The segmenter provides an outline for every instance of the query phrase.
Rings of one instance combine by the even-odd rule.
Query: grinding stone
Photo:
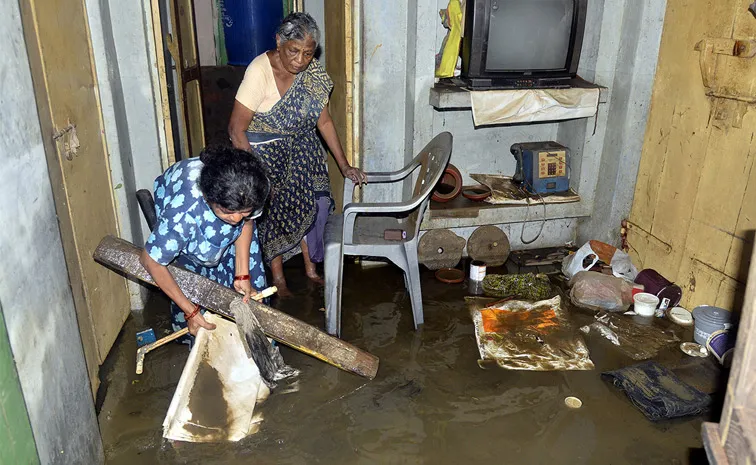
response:
[[[465,245],[465,240],[448,229],[439,229],[426,232],[419,240],[418,249],[418,261],[431,270],[438,270],[444,268],[453,268],[458,264],[462,257],[462,252]]]
[[[500,266],[504,264],[508,258],[510,253],[510,243],[505,233],[497,227],[488,225],[479,227],[475,230],[470,237],[467,244],[467,251],[469,256],[474,260],[479,260],[484,262],[487,266],[492,267]]]

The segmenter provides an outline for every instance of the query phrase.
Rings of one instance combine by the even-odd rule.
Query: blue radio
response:
[[[569,165],[570,153],[569,149],[555,142],[533,142],[531,143],[517,143],[512,145],[510,149],[517,162],[516,171],[512,181],[520,183],[525,190],[531,193],[545,194],[569,191]]]

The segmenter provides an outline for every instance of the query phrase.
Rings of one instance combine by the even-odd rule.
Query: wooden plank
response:
[[[741,129],[728,127],[728,123],[713,122],[706,157],[702,167],[700,180],[698,184],[691,223],[686,246],[696,258],[721,271],[725,269],[736,231],[739,215],[752,169],[754,157],[750,149],[751,142],[754,136],[753,126],[745,126]],[[756,124],[756,119],[750,117],[747,122]]]
[[[325,14],[325,23],[324,27],[326,48],[326,69],[334,84],[334,88],[329,103],[329,111],[334,122],[335,128],[343,147],[346,159],[352,164],[354,163],[353,153],[352,90],[352,71],[353,49],[351,23],[351,1],[324,0]],[[331,187],[338,212],[342,209],[343,177],[333,157],[329,157],[328,162]]]
[[[176,0],[178,16],[180,63],[178,67],[181,73],[179,79],[183,81],[185,119],[187,126],[187,135],[189,139],[189,152],[184,156],[197,157],[205,145],[205,134],[202,105],[202,99],[199,56],[195,23],[194,5],[192,0]]]
[[[176,158],[170,109],[170,102],[167,85],[166,69],[165,62],[163,34],[160,13],[160,0],[150,0],[151,15],[154,40],[156,61],[155,66],[157,70],[161,101],[160,103],[162,114],[162,122],[165,134],[168,166],[163,166],[164,170],[176,162]]]
[[[371,379],[377,375],[379,359],[373,355],[321,331],[316,328],[286,314],[260,303],[250,301],[249,305],[267,335],[293,348],[324,361],[343,370]],[[214,312],[230,319],[235,318],[229,308],[232,301],[240,296],[234,290],[221,285],[199,275],[169,264],[168,268],[184,294],[192,301]],[[150,284],[154,284],[153,279],[140,263],[139,259],[142,249],[124,240],[111,236],[104,237],[93,255],[95,261],[109,268]]]
[[[704,447],[706,451],[708,460],[711,465],[728,465],[728,459],[722,444],[719,434],[718,424],[705,421],[702,425],[702,429],[701,433]]]
[[[750,259],[750,278],[747,285],[746,298],[739,324],[735,350],[726,391],[725,401],[718,429],[719,441],[711,441],[715,446],[717,442],[723,445],[724,452],[727,456],[727,462],[719,462],[720,458],[710,456],[710,461],[715,464],[724,463],[756,463],[756,333],[754,329],[756,325],[756,253]],[[707,442],[707,435],[714,436],[714,434],[707,432],[703,439]]]

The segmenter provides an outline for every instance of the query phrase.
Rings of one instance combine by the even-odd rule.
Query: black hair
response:
[[[263,207],[267,199],[270,189],[270,183],[264,166],[257,156],[246,151],[227,146],[211,146],[205,148],[200,155],[200,159],[204,165],[201,171],[199,181],[199,188],[205,197],[206,201],[214,203],[230,212],[236,212],[250,210],[256,211]]]

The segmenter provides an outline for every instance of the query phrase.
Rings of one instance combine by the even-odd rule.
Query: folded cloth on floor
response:
[[[685,383],[668,369],[654,361],[648,361],[640,364],[613,371],[601,373],[603,378],[611,380],[616,387],[623,391],[634,405],[651,421],[658,421],[703,413],[711,403],[711,397]]]

